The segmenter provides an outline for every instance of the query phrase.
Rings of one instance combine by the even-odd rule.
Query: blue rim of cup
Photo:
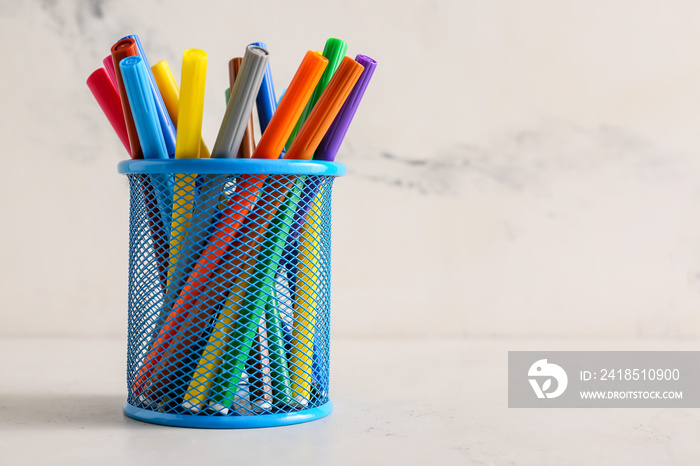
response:
[[[344,164],[336,162],[275,159],[137,159],[121,161],[118,165],[118,173],[123,174],[266,174],[281,174],[341,176],[346,175],[346,168]]]

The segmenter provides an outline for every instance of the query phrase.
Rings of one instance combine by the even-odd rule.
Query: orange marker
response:
[[[335,73],[294,140],[291,146],[285,155],[284,159],[301,159],[308,160],[312,159],[314,153],[363,71],[364,67],[354,60],[345,56]]]
[[[254,158],[260,158],[277,159],[291,133],[314,89],[328,64],[328,60],[318,52],[308,51],[274,114],[253,155]]]

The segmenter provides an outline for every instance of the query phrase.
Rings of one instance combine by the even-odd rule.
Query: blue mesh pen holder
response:
[[[205,159],[201,160],[132,160],[119,163],[119,172],[128,176],[130,188],[129,288],[127,381],[128,397],[123,410],[128,417],[148,422],[173,426],[211,428],[242,428],[286,425],[309,421],[329,415],[333,407],[329,399],[331,204],[333,178],[345,174],[344,165],[330,162],[244,159]]]

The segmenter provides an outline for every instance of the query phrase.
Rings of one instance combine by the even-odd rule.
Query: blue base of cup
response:
[[[292,413],[271,414],[244,416],[209,416],[172,414],[162,413],[135,407],[128,403],[124,404],[123,411],[126,416],[136,420],[154,424],[177,427],[213,429],[229,429],[275,427],[304,423],[320,419],[329,415],[333,408],[333,404],[329,401],[321,406]]]

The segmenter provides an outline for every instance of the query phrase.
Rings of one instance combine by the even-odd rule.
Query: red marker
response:
[[[121,102],[131,149],[131,154],[133,159],[143,159],[143,154],[131,110],[125,87],[123,83],[119,66],[119,62],[123,59],[129,56],[138,56],[138,51],[134,39],[123,39],[116,43],[111,50]]]
[[[131,157],[131,151],[120,96],[115,86],[110,79],[107,72],[104,68],[99,68],[92,73],[88,78],[86,82],[97,102],[109,121],[114,130]]]

